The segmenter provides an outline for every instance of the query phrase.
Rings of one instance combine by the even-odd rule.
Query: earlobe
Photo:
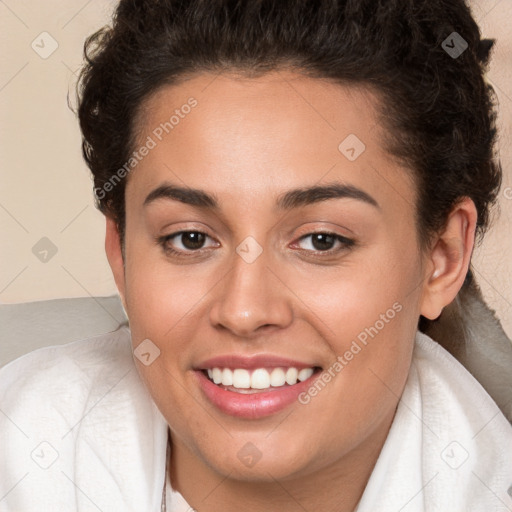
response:
[[[434,320],[440,315],[444,307],[453,301],[462,286],[468,270],[474,245],[474,240],[477,218],[477,212],[473,200],[466,198],[455,206],[450,214],[443,232],[439,235],[430,252],[425,270],[423,292],[421,302],[420,314],[429,319]]]
[[[114,279],[122,301],[125,311],[127,311],[125,299],[125,279],[124,262],[123,258],[119,232],[115,221],[111,217],[106,217],[106,225],[105,248],[107,258],[113,274]]]

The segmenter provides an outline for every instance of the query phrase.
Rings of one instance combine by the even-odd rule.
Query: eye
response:
[[[311,242],[305,245],[310,247],[304,249],[308,252],[327,253],[331,254],[350,248],[355,244],[355,241],[335,233],[325,232],[315,232],[302,236],[299,240],[299,242],[310,238]],[[337,249],[332,249],[336,242],[339,244]]]
[[[163,236],[158,238],[158,242],[166,252],[177,254],[184,254],[192,252],[198,252],[205,247],[203,246],[207,238],[211,238],[206,233],[198,231],[180,231],[172,234]],[[178,246],[177,248],[173,247],[173,244]],[[175,240],[176,238],[176,242],[172,242]]]
[[[160,244],[166,253],[178,256],[187,256],[193,253],[200,253],[205,248],[204,245],[207,239],[211,239],[211,237],[205,233],[200,231],[181,231],[157,238],[157,242]],[[305,252],[317,254],[326,253],[331,255],[338,252],[345,250],[355,245],[355,241],[338,234],[329,232],[314,232],[303,236],[294,245],[300,245],[300,242],[307,239],[311,239],[310,243],[304,245],[308,247],[301,249]],[[338,249],[332,247],[338,243]]]

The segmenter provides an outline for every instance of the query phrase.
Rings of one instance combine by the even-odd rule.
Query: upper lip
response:
[[[313,363],[306,363],[284,357],[266,354],[262,354],[251,356],[245,356],[234,354],[228,354],[211,358],[201,362],[194,368],[198,370],[205,370],[215,368],[234,368],[253,369],[262,368],[285,367],[294,367],[298,369],[307,368],[314,368],[320,366]]]

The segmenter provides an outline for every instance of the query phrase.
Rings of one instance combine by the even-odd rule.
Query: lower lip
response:
[[[208,379],[202,371],[195,371],[201,388],[208,399],[212,403],[223,412],[229,415],[241,418],[250,419],[258,419],[281,411],[298,400],[298,396],[310,387],[312,382],[316,377],[318,373],[314,373],[310,378],[291,386],[283,386],[272,391],[244,394],[226,390],[218,386]]]

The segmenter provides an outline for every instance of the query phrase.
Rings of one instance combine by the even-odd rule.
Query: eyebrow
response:
[[[348,198],[358,200],[374,207],[380,210],[380,206],[374,198],[366,192],[352,185],[335,182],[331,184],[293,189],[281,194],[276,201],[276,206],[277,210],[289,210],[332,199]],[[160,199],[175,200],[189,205],[214,211],[220,211],[220,204],[216,196],[208,193],[203,190],[173,185],[168,183],[164,183],[150,192],[144,201],[143,205],[146,206],[155,201]]]

